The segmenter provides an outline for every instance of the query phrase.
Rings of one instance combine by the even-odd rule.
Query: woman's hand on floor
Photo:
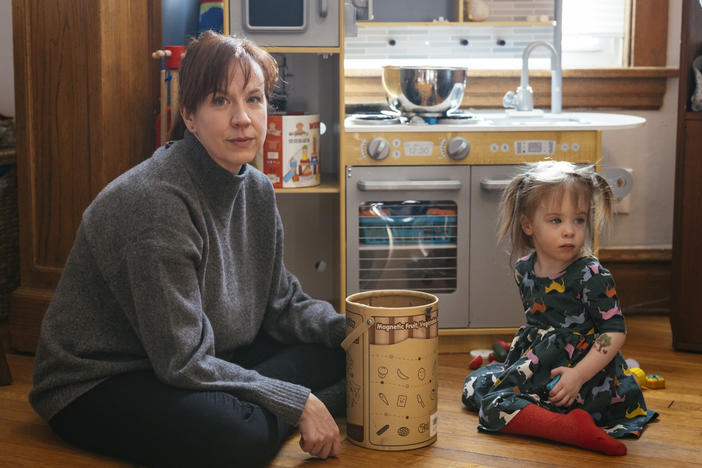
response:
[[[310,393],[300,418],[299,427],[301,436],[300,443],[302,450],[314,456],[324,459],[330,456],[337,457],[340,451],[341,441],[339,429],[333,418],[322,401],[317,398],[314,394]]]

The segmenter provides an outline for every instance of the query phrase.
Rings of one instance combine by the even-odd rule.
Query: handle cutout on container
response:
[[[351,331],[343,341],[342,340],[341,346],[344,350],[348,350],[352,343],[362,334],[366,331],[375,323],[374,318],[370,317],[363,323],[359,325]]]

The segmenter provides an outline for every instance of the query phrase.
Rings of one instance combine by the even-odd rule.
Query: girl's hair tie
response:
[[[519,181],[518,188],[518,190],[521,190],[527,184],[528,184],[529,175],[528,171],[527,173],[524,173],[522,177]]]
[[[594,176],[595,178],[599,178],[600,177],[598,173],[596,172],[594,172]]]

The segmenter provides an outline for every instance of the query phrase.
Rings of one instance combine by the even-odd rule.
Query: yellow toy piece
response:
[[[656,375],[649,375],[647,376],[646,377],[646,384],[645,382],[646,387],[653,389],[656,389],[665,388],[665,380],[663,377]]]
[[[639,387],[644,387],[646,383],[646,375],[644,371],[640,368],[636,367],[628,369],[636,378]]]
[[[623,372],[627,375],[634,375],[636,379],[638,384],[640,388],[646,387],[652,389],[656,389],[665,388],[665,380],[663,377],[656,375],[647,375],[641,368],[633,367]]]

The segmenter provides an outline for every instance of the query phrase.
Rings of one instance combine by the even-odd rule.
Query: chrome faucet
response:
[[[551,43],[544,41],[536,41],[527,45],[523,52],[522,61],[522,68],[520,85],[515,92],[510,90],[503,97],[503,107],[515,108],[518,111],[531,111],[534,109],[533,98],[533,91],[529,84],[528,59],[533,49],[539,46],[545,46],[551,53],[551,113],[560,113],[562,109],[562,83],[560,59],[559,54]]]

